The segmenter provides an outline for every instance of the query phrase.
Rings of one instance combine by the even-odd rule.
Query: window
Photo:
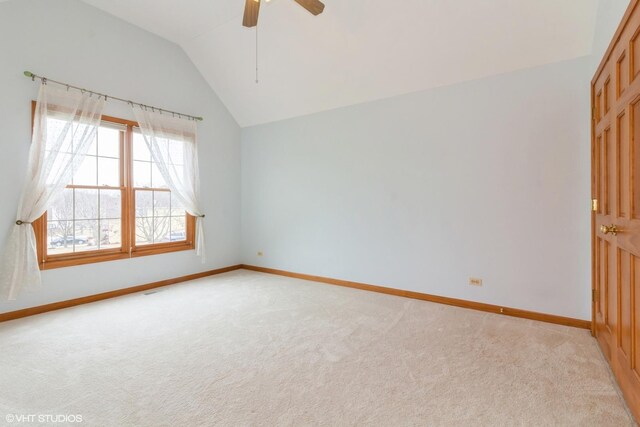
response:
[[[45,215],[33,224],[37,239],[38,257],[41,269],[47,269],[190,249],[194,249],[195,218],[188,214],[172,194],[153,161],[142,135],[135,122],[104,116],[96,137],[80,166],[73,173],[72,182]],[[56,127],[56,119],[48,120],[49,127]]]
[[[139,131],[134,130],[133,137],[133,167],[135,210],[135,232],[137,245],[147,245],[167,241],[180,241],[186,239],[186,220],[184,207],[173,197],[153,160],[145,142]],[[181,151],[177,149],[174,158],[181,156]]]

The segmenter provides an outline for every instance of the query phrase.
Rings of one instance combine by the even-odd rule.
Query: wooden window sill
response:
[[[164,243],[146,246],[139,246],[133,249],[131,252],[113,251],[86,253],[76,253],[70,254],[49,256],[44,261],[39,264],[41,270],[47,270],[95,263],[119,260],[181,251],[194,250],[195,244],[188,242],[176,242],[174,243]]]
[[[136,257],[152,255],[182,251],[195,249],[195,245],[190,242],[174,242],[170,243],[163,243],[152,245],[144,246],[144,245],[135,247],[131,253],[131,257]]]

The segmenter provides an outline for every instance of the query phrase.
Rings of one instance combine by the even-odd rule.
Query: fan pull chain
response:
[[[255,81],[257,85],[259,82],[258,63],[258,45],[259,47],[258,40],[258,25],[256,25],[256,56],[255,60],[256,66],[256,79]]]

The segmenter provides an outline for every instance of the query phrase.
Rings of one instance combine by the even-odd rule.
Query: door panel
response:
[[[599,320],[599,323],[603,323],[604,311],[604,303],[605,299],[604,294],[605,293],[603,285],[602,275],[603,268],[602,264],[604,259],[601,255],[603,251],[604,241],[598,237],[594,240],[596,241],[595,250],[595,259],[597,262],[595,266],[595,285],[596,295],[595,306],[596,304],[595,313]]]
[[[631,119],[630,120],[633,134],[631,144],[631,171],[632,177],[631,182],[632,204],[632,217],[635,219],[640,219],[640,102],[636,101],[630,108]],[[638,53],[640,57],[640,51]]]
[[[605,241],[605,268],[606,272],[605,291],[605,324],[608,335],[608,345],[611,345],[611,337],[615,330],[616,324],[616,303],[617,305],[616,294],[616,264],[615,247],[609,241]]]
[[[601,141],[602,142],[603,158],[603,173],[604,185],[602,198],[603,210],[604,215],[608,215],[612,214],[613,208],[611,201],[616,200],[615,192],[617,188],[616,183],[616,161],[617,157],[616,146],[610,139],[610,129],[608,128],[604,130]]]
[[[624,218],[628,216],[629,198],[629,146],[629,138],[627,118],[624,109],[617,117],[616,133],[617,139],[616,143],[617,155],[616,163],[617,177],[617,218]]]
[[[611,96],[610,79],[608,76],[604,84],[603,95],[603,106],[604,114],[608,114],[609,113],[612,102],[611,101]]]
[[[640,420],[640,77],[640,17],[640,0],[632,1],[592,81],[592,196],[595,200],[592,211],[593,301],[593,332],[616,378],[632,412]]]
[[[622,50],[617,62],[616,78],[617,84],[616,86],[618,90],[617,89],[618,98],[622,96],[628,85],[629,78],[628,71],[628,59],[625,50]]]
[[[630,54],[632,70],[631,76],[631,80],[635,80],[635,79],[640,72],[640,31],[636,30],[630,41]]]
[[[634,257],[632,280],[633,284],[632,288],[632,292],[634,296],[631,310],[632,314],[632,334],[633,338],[632,343],[632,368],[637,379],[640,379],[640,257]]]
[[[617,267],[619,272],[618,276],[617,293],[618,315],[617,324],[620,329],[617,335],[617,343],[620,353],[627,359],[625,363],[630,363],[631,345],[631,302],[630,296],[631,284],[630,282],[631,278],[631,261],[632,255],[625,251],[618,249],[618,260]]]

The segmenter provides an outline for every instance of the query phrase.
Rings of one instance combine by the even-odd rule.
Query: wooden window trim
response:
[[[40,270],[46,270],[81,265],[140,257],[195,249],[195,229],[196,217],[186,214],[186,241],[168,242],[140,245],[135,245],[135,190],[132,179],[133,162],[132,158],[133,140],[133,128],[140,128],[137,122],[119,118],[103,115],[100,121],[124,125],[126,129],[120,143],[120,177],[121,187],[115,187],[71,185],[66,188],[119,189],[123,192],[122,201],[121,226],[121,248],[90,251],[51,255],[47,255],[47,212],[32,224],[36,238],[36,246]],[[35,116],[36,102],[32,101],[32,129]],[[160,189],[151,188],[140,188],[140,190],[151,191],[170,191],[165,188]]]

